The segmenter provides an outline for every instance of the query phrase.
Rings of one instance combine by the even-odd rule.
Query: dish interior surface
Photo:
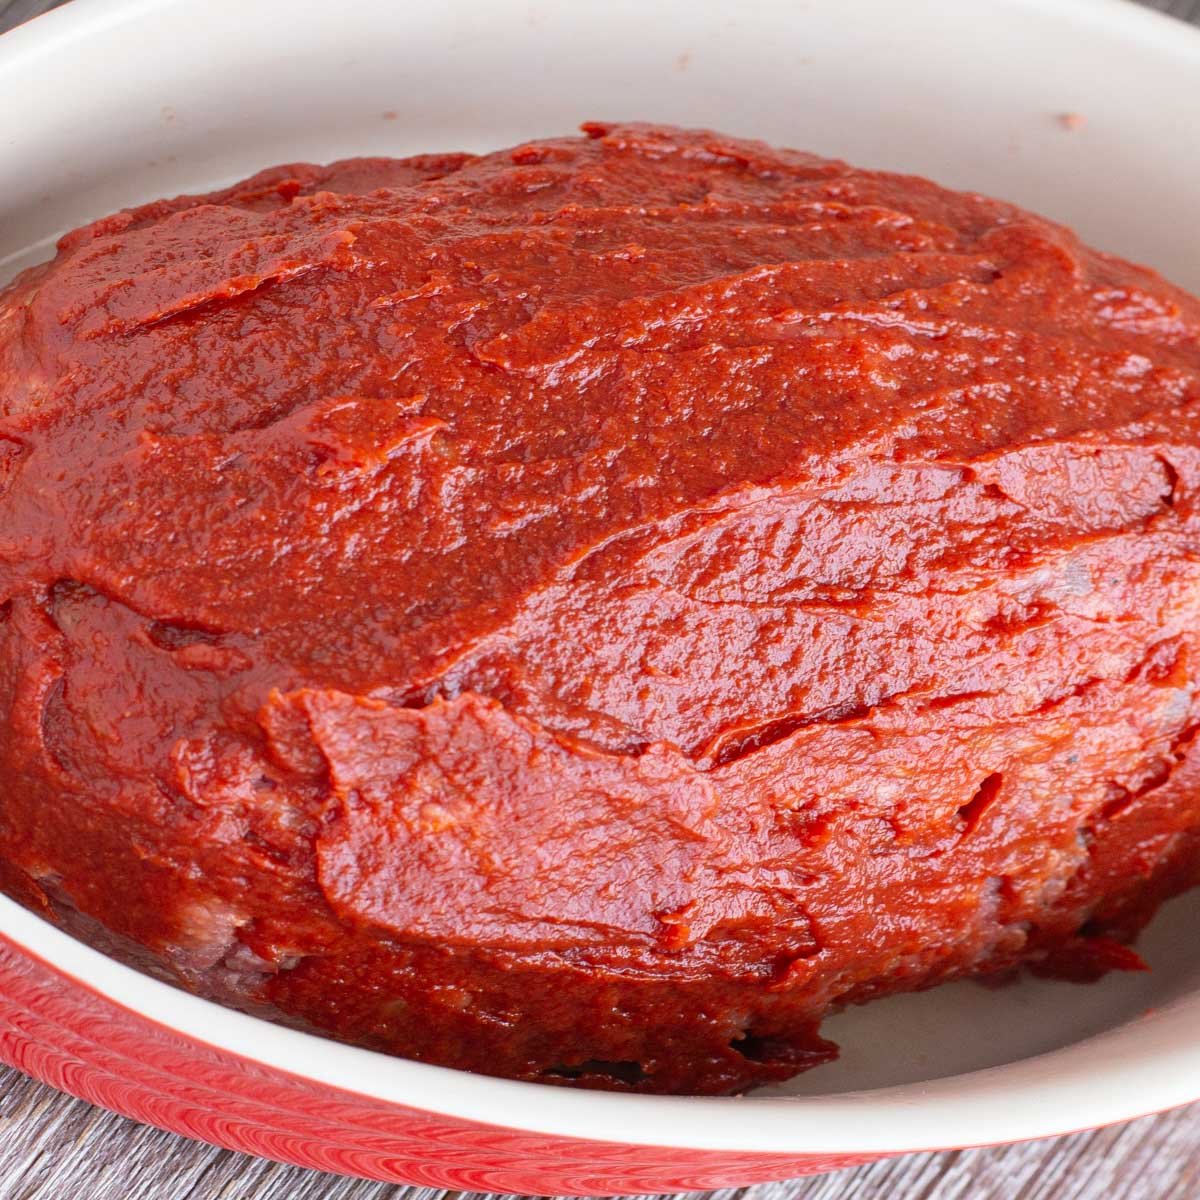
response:
[[[632,0],[462,2],[422,7],[364,0],[352,21],[336,20],[316,2],[211,0],[183,40],[179,0],[81,0],[57,39],[24,31],[0,44],[0,106],[6,114],[0,149],[0,279],[50,255],[58,233],[124,205],[187,191],[205,191],[278,162],[449,149],[484,150],[568,131],[582,119],[642,119],[712,127],[999,196],[1073,225],[1090,243],[1156,267],[1178,284],[1200,292],[1200,240],[1195,231],[1200,159],[1177,148],[1200,143],[1200,94],[1182,86],[1200,67],[1200,39],[1108,0],[1032,5],[1021,0],[975,5],[919,0],[900,6],[876,0],[762,1],[747,5],[661,0],[652,23]],[[1028,979],[994,990],[968,982],[873,1004],[829,1019],[822,1031],[842,1046],[842,1059],[758,1095],[820,1096],[931,1080],[1018,1061],[1081,1041],[1200,991],[1200,891],[1168,904],[1138,944],[1151,973],[1115,975],[1088,986]],[[1147,53],[1130,53],[1131,28]]]

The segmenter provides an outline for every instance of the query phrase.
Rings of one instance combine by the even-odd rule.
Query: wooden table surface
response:
[[[356,1181],[288,1167],[223,1151],[120,1118],[55,1092],[11,1070],[0,1068],[0,1200],[472,1200],[461,1194]],[[791,1182],[710,1193],[712,1200],[1113,1200],[1198,1200],[1200,1196],[1200,1105],[1106,1130],[998,1149],[914,1155],[861,1168]],[[0,0],[0,32],[57,5],[56,0]],[[1200,24],[1200,0],[1139,0],[1170,14]]]

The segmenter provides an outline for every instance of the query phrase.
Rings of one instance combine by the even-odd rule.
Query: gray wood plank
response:
[[[1167,14],[1188,21],[1200,23],[1200,0],[1140,0],[1149,6]]]
[[[0,0],[0,33],[22,22],[60,5],[65,0]]]
[[[458,1193],[376,1184],[296,1169],[223,1151],[132,1122],[57,1093],[13,1071],[0,1069],[0,1200],[487,1200]],[[1007,1148],[916,1155],[820,1177],[705,1194],[708,1200],[1196,1200],[1200,1195],[1200,1109],[1200,1105],[1110,1129]],[[0,0],[0,32],[57,5],[56,0]],[[1200,0],[1141,0],[1160,11],[1200,24]]]

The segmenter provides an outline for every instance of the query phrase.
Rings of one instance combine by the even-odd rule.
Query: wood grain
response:
[[[13,1200],[461,1200],[455,1193],[354,1181],[283,1166],[218,1150],[127,1121],[56,1093],[13,1072],[0,1073],[0,1198]],[[1106,1130],[1006,1148],[915,1155],[852,1170],[780,1184],[709,1193],[712,1200],[1193,1200],[1200,1195],[1200,1107],[1196,1106]]]
[[[473,1200],[459,1193],[367,1183],[295,1169],[219,1150],[125,1120],[55,1092],[12,1071],[0,1068],[0,1200]],[[910,1156],[849,1171],[787,1183],[708,1193],[712,1200],[1196,1200],[1200,1195],[1200,1105],[1110,1129],[1013,1147]],[[52,0],[0,0],[0,32],[58,5]],[[1200,0],[1142,0],[1152,8],[1200,24]]]
[[[3,32],[33,17],[58,6],[66,0],[15,0],[0,0],[0,32]]]

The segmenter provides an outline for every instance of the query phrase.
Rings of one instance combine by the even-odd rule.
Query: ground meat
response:
[[[998,201],[711,133],[595,124],[585,134],[498,152],[276,168],[218,194],[153,203],[67,235],[56,258],[0,293],[0,887],[108,949],[199,992],[347,1040],[438,1063],[532,1080],[660,1092],[729,1092],[790,1075],[836,1053],[817,1028],[835,1007],[966,975],[999,976],[1022,964],[1080,979],[1140,963],[1127,941],[1163,898],[1200,875],[1200,515],[1200,304],[1149,272],[1087,249],[1069,231]]]

